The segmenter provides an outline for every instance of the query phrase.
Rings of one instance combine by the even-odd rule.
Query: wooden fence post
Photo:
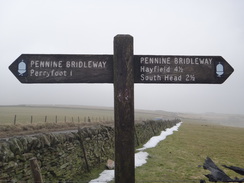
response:
[[[16,125],[17,114],[16,116],[15,114],[14,119],[14,125]]]
[[[90,170],[87,157],[86,151],[83,143],[83,139],[81,137],[80,143],[84,157],[86,168],[89,173],[90,171]]]
[[[42,174],[41,176],[41,171],[36,158],[34,157],[30,159],[30,165],[34,181],[34,183],[43,183]]]

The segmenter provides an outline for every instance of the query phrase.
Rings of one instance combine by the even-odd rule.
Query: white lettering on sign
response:
[[[161,81],[162,82],[187,82],[191,83],[197,81],[199,76],[203,76],[198,72],[199,67],[202,71],[203,66],[207,68],[207,69],[211,69],[214,64],[213,58],[211,57],[204,57],[198,56],[200,57],[194,56],[196,57],[186,56],[140,56],[140,71],[139,69],[140,75],[140,81],[143,82],[154,82],[156,83]]]
[[[71,77],[77,68],[78,69],[102,69],[106,68],[107,62],[107,61],[61,61],[50,61],[36,60],[32,60],[31,59],[29,67],[30,65],[29,75],[32,77]]]
[[[193,74],[188,74],[184,75],[180,74],[173,74],[175,75],[169,74],[162,74],[164,75],[156,74],[141,74],[140,77],[141,81],[146,82],[158,82],[162,81],[169,82],[195,82],[196,80],[195,75]]]
[[[149,75],[141,74],[141,81],[153,81],[151,82],[161,81],[162,79],[162,77],[161,76],[157,74],[158,75]]]
[[[170,72],[170,66],[162,66],[164,67],[157,66],[149,67],[145,66],[141,66],[140,68],[140,72],[149,73],[156,73],[154,72],[163,73]]]
[[[62,68],[62,61],[43,61],[35,60],[31,60],[30,65],[31,67],[40,68]]]
[[[66,68],[106,68],[106,65],[107,61],[67,61],[66,64]]]
[[[185,81],[190,82],[191,81],[195,81],[195,75],[193,74],[187,74],[186,77]]]
[[[180,57],[175,57],[174,60],[174,64],[184,64],[197,65],[201,64],[201,65],[205,64],[206,65],[211,65],[212,63],[212,58],[201,58],[195,57],[197,58]]]
[[[65,70],[56,70],[52,69],[51,71],[45,71],[45,70],[43,71],[31,69],[30,72],[30,76],[41,77],[63,77],[72,76],[72,71],[69,72]]]
[[[141,57],[140,59],[140,63],[143,64],[163,64],[167,65],[168,64],[169,66],[170,62],[170,57]]]
[[[182,75],[177,75],[179,76],[175,75],[165,75],[164,78],[165,81],[173,81],[171,82],[175,81],[174,82],[178,81],[182,81]]]

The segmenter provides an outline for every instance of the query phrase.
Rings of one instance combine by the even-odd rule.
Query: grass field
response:
[[[18,135],[24,135],[43,132],[54,131],[67,130],[71,130],[76,129],[81,126],[93,125],[98,123],[101,124],[106,124],[113,125],[114,121],[114,112],[113,108],[105,107],[79,106],[53,106],[21,105],[19,106],[0,106],[0,137],[8,137]],[[163,116],[167,119],[176,119],[174,113],[159,111],[135,110],[135,121],[140,121],[144,120],[153,119],[156,117]]]
[[[237,177],[241,178],[241,176],[233,172],[222,167],[223,164],[228,165],[236,166],[244,168],[244,128],[227,127],[218,125],[209,125],[184,121],[184,122],[179,129],[179,131],[168,137],[154,148],[146,150],[149,154],[150,157],[145,165],[136,169],[136,182],[157,182],[180,181],[193,181],[199,182],[200,179],[209,180],[203,175],[211,173],[209,171],[202,168],[205,158],[208,156],[222,169],[232,178]]]
[[[69,122],[78,122],[78,120],[83,121],[84,121],[85,117],[87,122],[88,118],[88,116],[91,120],[95,121],[102,120],[112,120],[113,118],[113,114],[112,110],[106,109],[103,110],[94,108],[88,108],[82,107],[84,108],[74,107],[67,107],[45,106],[7,106],[3,106],[1,107],[0,108],[0,123],[1,125],[6,124],[13,124],[15,115],[16,115],[16,123],[19,124],[30,124],[31,120],[31,115],[32,117],[32,122],[35,123],[44,123],[46,117],[46,122],[56,122],[56,115],[57,117],[57,122],[64,122],[66,116],[66,121]]]
[[[224,120],[229,121],[223,124],[243,127],[243,116],[227,115],[223,115],[219,116],[215,114],[207,115],[209,116],[186,114],[179,114],[180,118],[182,116],[183,123],[179,129],[179,131],[168,137],[154,148],[145,150],[149,153],[148,163],[136,169],[136,182],[155,182],[190,181],[199,182],[200,178],[207,180],[203,174],[209,174],[209,171],[203,169],[202,166],[206,157],[210,157],[221,169],[222,164],[237,166],[244,168],[244,128],[230,127],[214,124]],[[113,124],[113,108],[99,107],[73,106],[0,106],[0,137],[4,137],[6,134],[14,135],[20,130],[34,133],[38,132],[42,132],[48,129],[52,130],[69,129],[76,129],[81,124],[87,125],[88,116],[93,123],[104,121],[112,121],[109,123]],[[152,119],[161,116],[167,119],[178,117],[173,113],[162,111],[136,110],[135,115],[136,120]],[[226,173],[232,177],[239,176],[231,171],[223,168]],[[98,176],[100,169],[90,175],[92,180]],[[16,125],[14,125],[14,118],[16,114]],[[45,122],[45,116],[47,116],[47,122]],[[30,124],[31,120],[32,115],[32,124]],[[66,116],[66,123],[64,122]],[[232,121],[233,118],[236,122]],[[56,122],[57,115],[57,124]]]
[[[47,122],[56,122],[56,116],[57,118],[57,122],[64,122],[66,117],[66,122],[82,122],[87,121],[89,117],[92,122],[105,121],[113,121],[114,115],[113,108],[106,107],[74,106],[21,106],[0,106],[0,125],[7,125],[14,124],[14,119],[16,114],[16,124],[30,124],[32,115],[32,123],[45,123],[45,117]],[[160,112],[151,111],[135,110],[135,119],[140,120],[151,119],[163,114]],[[168,117],[173,116],[169,113]]]

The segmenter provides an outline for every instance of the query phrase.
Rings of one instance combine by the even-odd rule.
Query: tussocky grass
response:
[[[207,156],[211,158],[214,162],[232,178],[242,176],[222,167],[223,164],[241,167],[244,168],[244,128],[236,128],[217,125],[201,124],[192,122],[192,123],[185,121],[181,126],[178,131],[161,142],[154,148],[148,149],[145,151],[149,153],[148,162],[141,167],[136,168],[136,177],[135,175],[136,182],[154,182],[177,181],[195,181],[199,182],[200,179],[209,180],[203,175],[211,173],[207,170],[204,170],[202,166]]]

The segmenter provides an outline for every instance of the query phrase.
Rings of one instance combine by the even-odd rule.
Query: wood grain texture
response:
[[[134,153],[134,82],[133,55],[133,37],[129,35],[117,35],[114,39],[114,91],[115,131],[115,183],[134,183],[135,181]]]

